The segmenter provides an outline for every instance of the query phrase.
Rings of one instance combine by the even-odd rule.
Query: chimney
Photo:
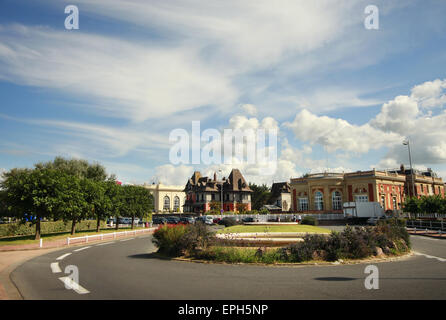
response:
[[[214,172],[214,181],[217,181],[216,172]]]
[[[404,174],[405,172],[405,168],[404,164],[401,164],[400,167],[401,172]]]

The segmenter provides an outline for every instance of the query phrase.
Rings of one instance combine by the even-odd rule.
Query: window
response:
[[[323,194],[321,192],[317,191],[315,194],[314,203],[315,201],[315,210],[321,211],[322,209],[323,211]]]
[[[397,209],[397,204],[396,197],[393,197],[392,201],[393,199],[393,210],[397,210],[398,208]]]
[[[299,198],[299,211],[308,211],[308,199],[306,198]]]
[[[177,212],[179,210],[180,206],[180,198],[177,196],[175,196],[174,199],[174,211]]]
[[[368,202],[368,196],[366,195],[355,195],[355,202]]]
[[[170,198],[167,196],[165,196],[164,199],[164,203],[163,210],[165,211],[169,211],[170,209]]]
[[[385,197],[383,194],[381,197],[381,205],[384,210],[386,209],[385,201]]]
[[[342,208],[342,200],[341,193],[338,191],[334,191],[332,194],[332,202],[333,210],[341,210]]]
[[[215,199],[215,194],[211,194],[211,198],[213,202]]]

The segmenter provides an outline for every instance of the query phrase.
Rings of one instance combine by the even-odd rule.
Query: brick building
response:
[[[349,173],[327,173],[309,174],[301,178],[291,179],[290,183],[292,202],[292,210],[300,212],[333,213],[342,213],[342,203],[352,201],[379,202],[385,210],[400,210],[402,204],[407,196],[411,196],[412,184],[412,180],[411,171],[401,166],[401,169],[391,170],[379,170],[361,171]],[[438,194],[444,197],[444,184],[441,178],[438,178],[435,173],[430,170],[423,172],[414,170],[414,178],[416,189],[416,196]]]
[[[223,194],[223,207],[224,211],[237,211],[237,204],[242,203],[246,205],[246,210],[251,210],[251,193],[253,192],[249,187],[242,174],[238,169],[233,169],[227,179],[225,177],[220,181],[217,180],[215,172],[213,179],[206,177],[202,177],[200,171],[195,171],[191,178],[188,181],[184,190],[186,194],[186,199],[184,207],[184,212],[206,212],[211,209],[210,204],[213,202],[221,203],[221,197]]]

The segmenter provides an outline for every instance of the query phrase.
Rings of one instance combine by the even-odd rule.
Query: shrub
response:
[[[15,223],[1,224],[0,227],[0,237],[19,236],[35,235],[35,225],[28,222],[24,223],[16,222]],[[46,222],[41,222],[41,234],[47,234],[67,232],[71,231],[71,222],[57,221],[50,221]],[[92,230],[96,230],[96,220],[84,220],[77,223],[76,226],[77,232]],[[101,221],[101,228],[107,227],[105,221]]]
[[[308,225],[312,225],[316,226],[318,225],[318,221],[315,217],[309,216],[305,216],[302,220],[301,224]]]
[[[158,227],[155,231],[153,235],[152,241],[158,248],[158,252],[170,256],[177,256],[181,255],[184,248],[182,244],[182,238],[186,231],[186,226],[181,224],[175,225],[162,225]]]
[[[181,244],[181,249],[185,251],[185,253],[191,255],[195,254],[199,251],[207,248],[212,240],[214,233],[209,231],[206,225],[202,223],[187,225],[186,232],[182,236],[180,240]]]

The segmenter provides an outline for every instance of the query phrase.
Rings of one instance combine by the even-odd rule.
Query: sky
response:
[[[206,175],[228,175],[232,168],[239,168],[248,182],[269,184],[294,178],[310,172],[344,172],[361,170],[398,168],[402,164],[409,165],[408,148],[401,143],[409,138],[414,166],[420,169],[430,168],[446,179],[446,4],[443,0],[371,1],[230,0],[222,1],[169,0],[97,0],[93,1],[1,0],[0,6],[0,172],[17,167],[31,167],[37,162],[53,160],[56,156],[85,159],[102,164],[121,181],[136,184],[157,182],[184,185],[195,169]],[[274,172],[266,172],[261,163],[252,164],[235,157],[232,164],[172,163],[169,153],[174,143],[168,139],[172,130],[183,129],[191,134],[192,121],[200,121],[200,129],[262,129],[278,131],[277,148],[267,145],[277,156]],[[66,30],[64,23],[69,14],[64,12],[67,5],[76,5],[79,11],[79,29]],[[366,8],[371,3],[379,9],[379,29],[365,29]]]

